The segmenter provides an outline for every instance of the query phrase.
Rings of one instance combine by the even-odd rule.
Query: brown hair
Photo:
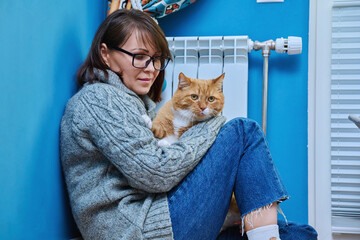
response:
[[[81,86],[86,82],[93,83],[96,78],[94,74],[94,69],[96,68],[104,72],[105,76],[108,77],[107,69],[109,69],[102,57],[100,48],[102,43],[105,43],[108,47],[110,49],[116,46],[121,46],[126,43],[126,42],[133,32],[137,31],[141,39],[144,43],[148,43],[163,55],[171,57],[167,41],[163,32],[154,20],[149,16],[141,11],[133,9],[129,10],[124,9],[120,9],[109,15],[103,22],[98,29],[95,35],[87,57],[83,64],[80,67],[77,73],[77,83]],[[161,99],[161,92],[164,80],[165,71],[161,71],[154,82],[148,94],[155,102],[159,102]]]

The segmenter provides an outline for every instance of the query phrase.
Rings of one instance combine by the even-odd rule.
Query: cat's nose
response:
[[[207,107],[200,107],[201,111],[204,111],[206,108]]]

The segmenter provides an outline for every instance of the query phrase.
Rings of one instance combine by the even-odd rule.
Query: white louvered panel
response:
[[[339,120],[347,121],[348,115],[349,114],[331,114],[331,119],[334,120],[338,119]]]
[[[347,70],[360,69],[360,64],[342,64],[336,63],[338,64],[332,64],[332,65],[331,69],[334,70]],[[360,45],[359,43],[359,47],[360,49]]]
[[[350,84],[352,85],[340,85],[340,82],[339,85],[333,85],[331,86],[331,90],[341,90],[339,91],[346,90],[360,90],[360,84],[354,85]],[[360,98],[360,96],[355,95],[354,98]],[[339,95],[333,95],[335,97]]]
[[[351,194],[352,197],[359,198],[360,200],[360,196],[359,196],[357,191],[356,186],[340,186],[336,187],[331,187],[331,190],[334,192],[346,192],[350,194]],[[356,205],[360,206],[360,203],[356,203]]]
[[[349,133],[345,132],[341,133],[337,132],[332,132],[331,134],[331,138],[340,138],[338,137],[347,138],[358,138],[359,136],[359,134],[354,132],[355,133]]]
[[[338,49],[342,50],[340,49],[359,49],[360,47],[360,43],[333,43],[332,45],[332,49],[334,50]],[[333,38],[336,40],[339,38]]]
[[[331,173],[331,197],[332,215],[333,233],[360,233],[360,130],[347,119],[350,114],[360,115],[360,1],[351,1],[356,4],[352,7],[350,2],[335,3],[333,9],[332,21],[331,68]],[[348,222],[353,223],[349,229]]]
[[[353,129],[354,125],[353,127],[353,123],[333,123],[332,125],[331,123],[331,128],[334,129]]]
[[[331,80],[360,80],[360,75],[358,74],[354,75],[348,74],[345,75],[339,74],[335,75],[333,75],[331,76]]]
[[[347,178],[338,178],[334,176],[331,181],[334,185],[351,185],[355,186],[359,184],[360,184],[360,179],[358,178],[352,178],[351,176]],[[360,202],[359,203],[360,205]]]
[[[360,5],[360,1],[356,0],[350,0],[345,2],[339,1],[334,2],[334,7],[343,7],[342,12],[337,12],[339,11],[333,12],[333,17],[349,17],[353,16],[358,17],[360,14],[360,10],[356,7],[359,7]],[[347,6],[345,5],[348,4]],[[343,13],[345,12],[346,14]]]
[[[333,33],[332,39],[333,38],[342,38],[344,39],[349,38],[353,38],[360,37],[360,33],[351,33],[347,32],[345,33]]]
[[[360,184],[360,179],[358,178],[353,178],[349,177],[351,178],[332,178],[331,182],[334,184]]]
[[[336,216],[344,216],[348,215],[355,216],[360,216],[360,212],[355,212],[351,211],[351,208],[358,208],[360,205],[358,202],[360,200],[360,198],[358,198],[357,202],[353,202],[350,200],[348,199],[353,199],[354,197],[355,196],[351,196],[347,199],[343,198],[344,199],[340,199],[332,198],[333,204],[332,202],[332,207],[334,210],[335,208],[337,212]],[[340,194],[343,196],[344,194],[345,193]]]
[[[346,87],[347,86],[343,86],[338,88],[343,88],[343,90],[339,90],[342,92],[340,92],[337,90],[333,90],[331,97],[332,100],[359,100],[360,98],[360,96],[355,93],[359,91],[345,89]],[[357,107],[354,109],[360,109],[356,106],[353,107]],[[358,101],[354,101],[355,105],[357,102]],[[335,85],[334,87],[338,86],[339,85]],[[360,91],[359,92],[360,94]]]
[[[334,166],[355,166],[360,167],[360,162],[358,161],[351,161],[341,160],[343,161],[337,160],[330,161],[332,162],[330,163]],[[359,182],[357,183],[360,183],[360,175],[359,178]],[[353,146],[355,145],[351,146],[349,147],[355,147]],[[358,145],[357,143],[356,145]]]
[[[347,104],[349,105],[343,104],[331,104],[332,109],[337,110],[353,110],[360,109],[360,104]],[[352,101],[355,98],[351,98]],[[360,100],[360,98],[357,99]]]
[[[344,176],[338,176],[341,177],[346,177],[348,175],[356,175],[354,176],[358,175],[359,171],[359,168],[355,169],[333,169],[331,171],[332,174],[342,175]],[[346,155],[341,155],[344,156],[346,157]],[[359,191],[359,195],[360,197],[360,193]],[[334,167],[336,168],[336,166]]]
[[[332,59],[334,60],[338,59],[339,60],[356,59],[359,59],[360,58],[360,54],[356,54],[355,53],[351,54],[334,54],[332,55]],[[358,38],[360,38],[360,33],[359,36]],[[342,38],[344,37],[340,37],[338,38]]]
[[[344,210],[347,209],[349,210],[349,213],[356,214],[360,214],[360,212],[358,211],[351,211],[351,209],[349,209],[349,206],[359,206],[360,196],[350,192],[351,193],[344,193],[343,191],[339,193],[341,194],[332,194],[331,197],[333,202],[332,203],[333,206],[335,206],[340,209],[340,208]],[[345,201],[347,206],[342,206],[342,203],[345,203]]]
[[[342,201],[352,203],[350,202],[354,202],[355,204],[359,203],[360,199],[360,195],[350,194],[346,194],[342,193],[340,194],[333,194],[331,195],[333,200],[334,200],[333,205],[338,205],[336,206],[340,207],[340,204],[338,204]],[[351,211],[354,213],[360,213],[359,211]],[[351,205],[350,203],[349,205]]]
[[[332,27],[335,28],[345,28],[360,27],[360,21],[350,21],[346,22],[337,22],[333,23]]]
[[[339,157],[360,157],[360,155],[359,151],[348,151],[344,150],[346,151],[331,151],[332,156]],[[359,169],[355,169],[357,170],[351,170],[354,174],[359,173]]]

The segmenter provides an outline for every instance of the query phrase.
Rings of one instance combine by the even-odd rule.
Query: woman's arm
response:
[[[88,136],[93,143],[119,170],[128,180],[129,184],[133,187],[149,192],[167,192],[175,186],[194,168],[204,155],[214,141],[218,132],[225,121],[224,117],[216,117],[206,122],[200,123],[189,129],[187,133],[183,135],[179,142],[166,147],[158,147],[157,141],[141,116],[143,114],[140,110],[136,110],[137,106],[132,106],[125,97],[117,101],[108,91],[105,95],[107,96],[105,101],[99,97],[99,93],[88,92],[80,98],[80,106],[77,111],[77,116],[74,117],[73,125],[74,131],[79,133],[79,137],[84,137],[84,132],[87,132]]]

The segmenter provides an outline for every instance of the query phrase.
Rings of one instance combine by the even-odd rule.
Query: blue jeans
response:
[[[242,217],[252,211],[275,202],[287,199],[288,195],[272,160],[263,132],[257,123],[249,119],[238,118],[230,121],[222,127],[214,143],[198,165],[180,184],[168,193],[168,199],[173,231],[175,240],[184,239],[207,240],[216,239],[219,233],[229,208],[232,192],[234,192]],[[304,239],[308,240],[317,239],[316,231],[308,225],[291,224],[293,231],[284,228],[286,224],[280,225],[280,236],[282,240]],[[218,237],[222,239],[246,239],[246,233],[242,238],[238,228],[236,232],[229,229]]]

